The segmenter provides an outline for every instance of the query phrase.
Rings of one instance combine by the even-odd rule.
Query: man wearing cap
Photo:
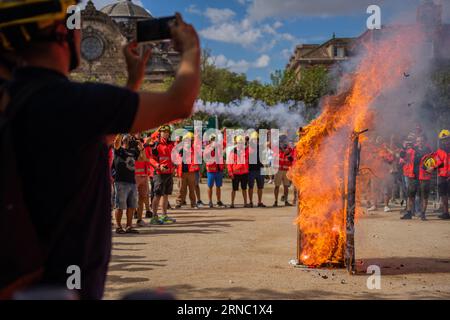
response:
[[[69,73],[79,65],[81,35],[80,30],[67,27],[67,8],[79,2],[74,0],[0,1],[0,57],[10,53],[20,62],[15,70],[7,92],[9,103],[2,103],[0,110],[8,110],[10,106],[21,108],[11,121],[14,129],[12,142],[16,149],[17,164],[25,203],[43,253],[41,267],[32,273],[33,277],[11,279],[5,288],[17,290],[27,284],[39,284],[66,287],[67,267],[77,265],[81,271],[81,289],[76,291],[82,299],[102,299],[111,249],[111,220],[110,186],[106,135],[141,132],[190,115],[200,87],[200,48],[198,36],[193,27],[185,23],[179,14],[170,29],[175,49],[181,53],[181,61],[173,84],[165,93],[137,92],[143,80],[150,51],[142,57],[138,55],[137,44],[128,45],[124,51],[129,76],[128,89],[97,83],[78,83],[68,80]],[[53,137],[36,144],[28,143],[29,137],[38,133],[42,136]],[[49,150],[66,160],[62,166],[49,157]],[[27,92],[26,99],[19,106],[13,104]],[[31,253],[19,252],[21,262]],[[9,224],[9,228],[20,230],[18,226]],[[0,261],[5,261],[2,255],[5,251],[1,250]],[[23,267],[15,263],[14,270]],[[23,275],[30,271],[23,268]],[[14,266],[11,261],[7,266]]]

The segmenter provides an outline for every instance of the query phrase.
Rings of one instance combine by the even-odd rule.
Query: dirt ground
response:
[[[358,275],[349,276],[345,270],[304,269],[291,266],[288,262],[296,256],[296,229],[293,223],[296,212],[295,207],[243,208],[242,194],[237,197],[237,209],[215,209],[203,208],[199,210],[184,209],[172,211],[178,223],[171,225],[143,227],[140,235],[114,235],[112,258],[108,275],[105,299],[118,299],[130,291],[160,288],[172,293],[179,299],[450,299],[450,221],[440,221],[430,212],[428,221],[413,220],[407,221],[400,220],[400,207],[389,213],[379,212],[364,215],[356,224],[356,257],[358,261]],[[381,269],[381,289],[368,289],[367,282],[369,275],[365,273],[368,265],[378,265]],[[263,201],[268,205],[273,205],[273,185],[266,185]],[[224,183],[224,203],[230,203],[230,183]],[[201,184],[203,199],[206,203],[206,184]]]

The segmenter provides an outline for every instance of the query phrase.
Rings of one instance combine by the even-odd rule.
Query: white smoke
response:
[[[292,104],[288,103],[279,103],[273,106],[270,106],[261,101],[246,98],[226,104],[217,102],[205,102],[199,99],[195,105],[195,112],[202,112],[212,116],[219,116],[228,118],[242,127],[251,128],[258,128],[262,126],[267,126],[283,130],[295,130],[300,126],[305,125],[305,120],[302,115],[306,109],[303,103]]]

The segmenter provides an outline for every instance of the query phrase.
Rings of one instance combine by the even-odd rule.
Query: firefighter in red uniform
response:
[[[183,138],[181,142],[182,146],[178,154],[179,159],[179,163],[177,167],[177,174],[181,182],[180,185],[180,190],[176,201],[177,203],[176,208],[180,208],[185,203],[188,190],[189,194],[190,204],[192,209],[198,209],[196,201],[196,195],[195,191],[196,183],[195,179],[196,172],[198,172],[200,168],[198,163],[195,163],[195,155],[194,151],[193,140],[194,136],[192,132],[188,132]]]
[[[163,125],[158,129],[159,133],[159,138],[154,145],[150,162],[155,169],[154,180],[154,197],[152,205],[153,216],[150,223],[153,224],[167,224],[174,223],[176,220],[167,216],[168,202],[168,196],[172,194],[173,190],[173,179],[174,165],[171,156],[174,144],[170,139],[171,128],[167,125]],[[157,214],[161,198],[163,199],[162,206],[162,215],[160,219]]]
[[[232,185],[231,204],[230,208],[234,208],[234,205],[236,193],[239,189],[239,183],[241,186],[242,192],[244,200],[244,207],[250,207],[247,201],[247,191],[249,171],[249,166],[248,162],[249,156],[248,146],[245,146],[245,140],[243,136],[235,136],[235,145],[232,151],[228,154],[227,163],[228,174],[232,180]]]
[[[210,136],[209,144],[205,147],[204,154],[204,158],[206,163],[207,179],[209,205],[210,209],[214,207],[212,199],[213,188],[215,184],[216,190],[217,206],[222,208],[226,207],[221,200],[221,190],[223,179],[224,164],[223,163],[223,148],[220,144],[220,142],[216,142],[216,136]],[[216,156],[216,149],[218,154]]]
[[[441,198],[442,203],[443,213],[437,217],[444,219],[450,219],[448,204],[448,200],[450,192],[450,130],[442,130],[439,135],[440,147],[435,154],[435,166],[428,171],[430,172],[436,169],[438,170],[438,188],[439,194]]]
[[[287,172],[293,163],[294,157],[294,150],[289,145],[286,136],[280,136],[280,142],[279,151],[277,155],[275,155],[278,159],[279,166],[278,171],[275,176],[275,187],[274,191],[275,201],[273,206],[276,207],[278,206],[278,198],[280,186],[283,184],[284,190],[284,196],[285,206],[293,206],[288,201],[289,188],[291,183],[287,176]]]
[[[416,145],[408,149],[406,152],[402,152],[400,156],[404,159],[405,163],[404,170],[405,175],[408,177],[408,197],[407,210],[406,214],[401,217],[401,219],[412,219],[412,214],[416,195],[419,191],[420,197],[421,220],[426,220],[426,212],[430,190],[430,185],[431,175],[427,170],[425,166],[431,155],[431,149],[425,145],[424,137],[420,136],[416,138]]]

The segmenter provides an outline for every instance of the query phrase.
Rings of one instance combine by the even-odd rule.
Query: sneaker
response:
[[[250,208],[253,208],[254,207],[253,202],[250,202],[249,205]]]
[[[262,207],[263,208],[268,207],[266,205],[262,203],[258,203],[257,207]]]
[[[116,233],[117,234],[125,234],[126,232],[126,230],[122,227],[118,227],[118,229],[117,227],[115,231]]]
[[[181,204],[177,204],[175,207],[175,209],[179,209],[183,206]]]
[[[147,210],[145,216],[145,218],[151,218],[153,216],[153,212],[149,210]]]
[[[145,227],[146,225],[146,223],[141,219],[139,219],[136,224],[138,227]]]
[[[278,207],[278,203],[276,200],[273,205],[273,207]]]
[[[404,220],[408,220],[412,219],[412,214],[409,210],[407,213],[403,215],[400,219]]]
[[[197,204],[196,202],[197,206],[201,207],[199,206],[204,206],[205,205],[200,199],[198,202],[197,200]]]
[[[126,226],[125,233],[130,234],[139,234],[139,231],[135,229],[130,226],[128,226],[127,228]]]
[[[250,204],[246,204],[245,203],[244,208],[251,208],[254,207]]]
[[[448,220],[450,219],[450,214],[448,213],[443,213],[439,215],[438,216],[439,219]]]
[[[191,209],[197,210],[200,209],[198,205],[191,205]]]
[[[232,208],[235,208],[234,204],[232,204],[231,203],[230,208],[234,209]]]
[[[224,204],[220,201],[218,203],[217,201],[217,206],[221,208],[226,208],[226,205]]]
[[[150,221],[150,224],[153,225],[162,225],[163,223],[163,221],[162,223],[158,216],[153,216]]]
[[[390,212],[391,210],[389,206],[385,206],[384,208],[384,212]]]
[[[294,206],[292,204],[287,201],[285,201],[285,206]]]
[[[209,202],[209,208],[213,208],[214,206],[212,202]]]
[[[176,222],[176,219],[172,218],[168,217],[170,216],[165,215],[161,215],[160,220],[163,224],[171,224]]]
[[[427,219],[425,213],[423,213],[420,215],[420,219],[423,221],[427,221]]]
[[[283,194],[281,197],[281,202],[285,201],[285,197]]]
[[[366,210],[369,212],[374,211],[376,211],[377,207],[376,209],[376,206],[372,206]]]

